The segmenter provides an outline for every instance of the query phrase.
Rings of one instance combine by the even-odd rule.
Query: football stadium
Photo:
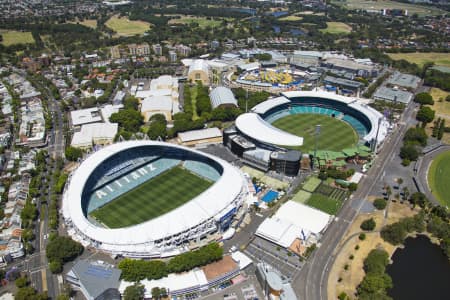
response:
[[[366,145],[373,149],[385,139],[389,126],[383,115],[357,98],[347,97],[324,91],[290,91],[281,93],[280,97],[270,99],[253,107],[250,112],[239,116],[236,122],[236,127],[241,134],[251,141],[265,148],[281,147],[299,149],[308,152],[315,147],[316,125],[321,125],[319,136],[318,150],[331,150],[338,151],[358,145]]]
[[[210,240],[220,240],[222,234],[230,228],[236,220],[242,218],[244,211],[242,207],[248,193],[246,181],[240,171],[221,159],[186,147],[155,141],[127,141],[107,146],[88,156],[70,176],[63,195],[63,216],[70,235],[85,246],[91,246],[114,255],[120,255],[130,257],[168,257],[190,250]]]

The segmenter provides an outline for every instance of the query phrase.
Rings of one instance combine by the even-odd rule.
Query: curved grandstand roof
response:
[[[237,107],[237,101],[232,92],[229,88],[224,87],[220,86],[213,89],[210,94],[210,98],[212,107],[214,109],[221,105],[233,105]]]
[[[289,103],[291,102],[288,98],[281,96],[282,97],[278,97],[270,99],[258,104],[251,109],[251,111],[259,114],[263,114],[273,108],[283,104]]]
[[[239,116],[236,120],[236,127],[244,134],[251,138],[261,142],[275,145],[290,146],[303,146],[303,138],[286,132],[279,129],[271,125],[262,119],[258,114],[254,113],[246,113]]]
[[[63,214],[65,219],[71,221],[73,225],[86,236],[92,240],[106,244],[112,249],[116,246],[123,250],[131,252],[147,243],[174,235],[190,229],[207,220],[228,211],[233,202],[242,191],[244,180],[240,171],[224,161],[214,156],[181,146],[177,145],[154,141],[128,141],[108,146],[94,153],[85,160],[72,174],[63,198]],[[124,228],[110,229],[97,226],[92,223],[85,217],[82,207],[82,193],[85,185],[90,175],[100,163],[121,151],[127,150],[141,146],[162,146],[176,148],[210,158],[220,164],[223,169],[222,176],[208,189],[187,203],[163,215],[140,224]]]

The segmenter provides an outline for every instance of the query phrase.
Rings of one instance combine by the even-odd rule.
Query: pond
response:
[[[440,300],[449,299],[450,295],[450,263],[447,257],[444,255],[439,246],[432,243],[429,238],[423,235],[417,236],[419,237],[406,239],[404,249],[397,249],[392,257],[393,263],[387,267],[387,273],[392,277],[394,288],[387,293],[395,300],[418,300],[427,299]]]

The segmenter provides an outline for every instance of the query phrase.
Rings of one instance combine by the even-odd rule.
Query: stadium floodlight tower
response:
[[[314,155],[313,166],[313,170],[315,167],[315,163],[314,163],[317,157],[318,140],[320,133],[321,129],[321,125],[319,123],[317,126],[316,124],[315,131],[315,146]]]

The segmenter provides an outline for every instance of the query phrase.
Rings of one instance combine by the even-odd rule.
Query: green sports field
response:
[[[304,152],[308,152],[314,150],[315,144],[315,126],[319,124],[321,125],[321,130],[318,142],[318,149],[323,150],[340,151],[345,148],[350,148],[356,146],[358,142],[358,136],[354,129],[350,125],[343,121],[328,116],[316,114],[296,114],[284,117],[272,123],[272,125],[282,130],[304,138],[303,146],[299,148]]]
[[[101,207],[91,212],[91,216],[101,223],[110,228],[120,228],[138,224],[153,219],[166,213],[184,204],[210,187],[213,183],[202,178],[180,167],[175,167],[142,184]]]
[[[450,187],[449,183],[450,173],[450,150],[435,157],[432,163],[428,172],[428,180],[429,186],[433,194],[441,204],[445,206],[450,207]]]
[[[312,194],[312,195],[306,202],[307,205],[311,206],[331,215],[336,215],[337,211],[341,208],[342,202],[325,196],[320,194]]]

